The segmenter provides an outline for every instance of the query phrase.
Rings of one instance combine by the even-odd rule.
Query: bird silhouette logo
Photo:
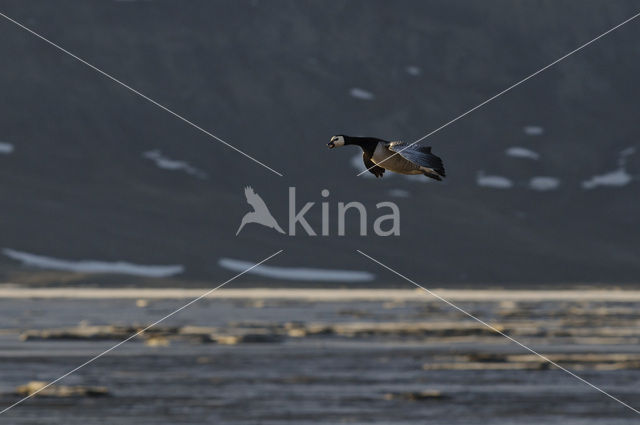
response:
[[[241,223],[236,233],[236,237],[247,223],[256,223],[274,229],[283,235],[285,232],[278,224],[270,212],[262,198],[254,191],[252,187],[246,186],[244,191],[247,202],[253,209],[253,211],[246,213],[242,219]]]

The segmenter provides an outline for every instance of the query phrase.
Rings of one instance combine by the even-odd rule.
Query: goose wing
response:
[[[376,178],[381,177],[383,176],[385,169],[376,165],[376,164],[372,162],[371,158],[371,154],[366,153],[368,152],[363,152],[363,161],[365,166],[367,170],[376,176]]]
[[[411,145],[404,142],[397,141],[395,142],[390,142],[387,146],[388,149],[396,153],[411,162],[419,166],[429,168],[433,170],[441,176],[445,177],[445,171],[442,159],[432,153],[430,146]]]

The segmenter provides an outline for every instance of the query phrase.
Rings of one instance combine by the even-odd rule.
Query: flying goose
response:
[[[332,137],[328,145],[329,149],[346,145],[356,145],[362,147],[364,164],[369,171],[377,177],[382,177],[385,169],[391,171],[402,174],[421,174],[439,181],[446,176],[442,160],[437,156],[431,153],[431,147],[416,145],[412,145],[398,141],[389,142],[381,139],[369,137],[355,137],[343,135],[337,135]]]

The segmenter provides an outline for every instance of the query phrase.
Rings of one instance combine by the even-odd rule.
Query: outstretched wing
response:
[[[430,168],[443,177],[446,177],[444,166],[441,158],[431,153],[431,147],[428,146],[412,145],[402,142],[391,142],[386,146],[391,150],[411,162],[419,166]]]
[[[245,195],[248,203],[252,206],[255,211],[265,210],[269,211],[265,203],[259,195],[255,193],[251,186],[246,186],[245,189]]]
[[[369,171],[377,177],[375,178],[381,177],[383,176],[385,169],[374,164],[371,159],[371,155],[366,153],[367,152],[363,152],[363,160],[364,164],[368,171]]]

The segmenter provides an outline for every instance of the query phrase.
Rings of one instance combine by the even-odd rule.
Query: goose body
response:
[[[332,148],[347,145],[355,145],[360,146],[363,152],[363,161],[368,171],[381,178],[385,170],[408,175],[422,174],[439,181],[446,176],[442,160],[431,152],[431,147],[413,145],[398,141],[391,142],[380,139],[368,137],[356,137],[340,135],[332,137],[327,147]]]

